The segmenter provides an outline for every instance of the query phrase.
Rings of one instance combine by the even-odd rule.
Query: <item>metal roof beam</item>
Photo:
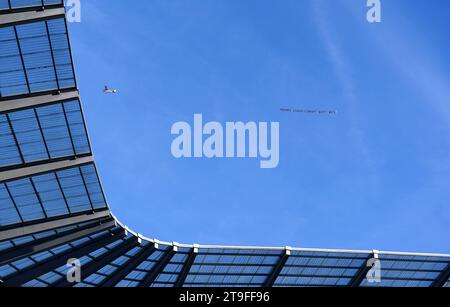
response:
[[[48,173],[65,169],[84,165],[89,164],[94,162],[93,156],[92,155],[79,158],[74,158],[66,160],[55,162],[46,163],[34,166],[25,167],[17,169],[6,171],[0,173],[0,183],[9,181],[19,179],[30,177],[41,174]]]
[[[11,0],[7,0],[8,4],[8,8],[4,8],[0,9],[0,16],[5,14],[9,14],[17,12],[36,11],[45,9],[58,8],[64,7],[64,1],[60,1],[60,3],[49,3],[51,4],[46,3],[42,0],[40,4],[30,4],[26,6],[17,7],[13,7]]]
[[[0,266],[14,261],[52,248],[90,235],[115,226],[115,222],[109,218],[109,220],[99,221],[99,222],[74,229],[61,233],[56,234],[50,237],[41,239],[35,240],[28,244],[21,246],[12,248],[0,254]]]
[[[449,279],[450,277],[450,262],[448,265],[437,278],[431,285],[430,287],[443,287]]]
[[[0,100],[0,113],[4,113],[35,107],[46,105],[54,103],[67,101],[70,100],[79,100],[79,93],[77,89],[72,89],[67,91],[63,91],[59,93],[50,94],[36,95],[32,96],[28,95],[25,97],[7,99],[4,98]]]
[[[153,247],[144,248],[140,253],[132,258],[125,266],[121,268],[99,285],[101,287],[112,287],[116,285],[150,256],[155,250]]]
[[[280,256],[280,258],[277,263],[274,267],[271,273],[267,278],[263,286],[266,287],[272,287],[274,284],[277,278],[281,272],[291,254],[291,250],[290,246],[285,248],[285,252],[284,254]]]
[[[19,24],[28,23],[46,20],[61,17],[65,17],[65,11],[64,7],[59,7],[57,8],[53,8],[45,9],[39,8],[32,11],[19,12],[8,14],[2,14],[0,21],[0,27],[6,27],[15,25]]]
[[[65,218],[59,218],[55,220],[34,224],[26,226],[22,226],[7,230],[0,231],[0,241],[2,241],[28,235],[35,233],[49,230],[62,227],[80,223],[86,222],[97,219],[110,216],[110,213],[108,209],[97,212],[91,213],[91,212]]]
[[[77,259],[89,254],[115,241],[125,237],[125,232],[122,228],[105,234],[98,239],[88,242],[79,247],[70,250],[62,254],[53,256],[43,263],[38,263],[30,268],[23,271],[20,271],[12,276],[4,279],[5,286],[14,287],[21,286],[26,283],[61,266],[65,265],[69,259],[73,258]]]
[[[122,256],[135,247],[139,244],[137,238],[134,237],[122,243],[111,251],[109,251],[103,255],[97,258],[92,262],[82,267],[81,271],[82,277],[81,282],[99,270],[104,267],[118,258]],[[62,280],[54,285],[56,287],[69,287],[74,284],[68,282],[66,279],[62,279]]]
[[[25,161],[23,153],[19,143],[17,137],[16,133],[14,132],[14,128],[11,120],[9,114],[6,114],[6,118],[8,125],[9,128],[13,137],[15,145],[19,154],[21,161],[22,164],[26,162]]]
[[[378,258],[378,252],[373,251],[375,252],[371,253],[363,263],[356,274],[354,276],[350,282],[348,286],[351,287],[359,287],[367,276],[368,273],[371,269],[371,267],[367,265],[369,261],[374,258]]]
[[[194,247],[190,253],[179,275],[175,284],[176,285],[174,286],[179,288],[183,286],[186,279],[198,253],[198,247]]]
[[[150,271],[140,283],[138,287],[148,287],[155,281],[159,274],[163,271],[166,266],[170,261],[175,254],[177,250],[177,246],[174,246],[172,250],[165,252],[165,255],[158,262],[155,266],[152,271]]]

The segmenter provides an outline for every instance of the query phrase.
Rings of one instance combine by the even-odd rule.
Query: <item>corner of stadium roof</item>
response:
[[[348,250],[314,249],[283,247],[249,247],[202,245],[189,245],[146,238],[120,223],[110,211],[96,168],[77,87],[63,2],[56,0],[0,0],[0,285],[32,287],[219,287],[223,286],[260,287],[283,287],[296,286],[359,287],[381,286],[450,287],[450,255]],[[83,279],[81,283],[71,284],[66,277],[68,271],[67,260],[80,259]],[[366,263],[373,258],[380,260],[382,271],[382,282],[370,284],[366,277],[370,269]]]

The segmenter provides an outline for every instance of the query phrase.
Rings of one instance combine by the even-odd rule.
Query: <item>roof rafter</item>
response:
[[[93,274],[110,263],[123,255],[135,247],[139,244],[137,238],[132,238],[125,241],[115,247],[110,251],[97,258],[93,261],[83,267],[81,272],[82,276],[81,282]],[[53,286],[60,287],[68,287],[72,285],[65,278]]]
[[[19,286],[61,266],[67,264],[67,260],[71,258],[79,258],[124,237],[126,232],[122,229],[107,233],[99,238],[84,244],[79,247],[73,248],[62,254],[53,256],[51,257],[43,263],[39,263],[24,271],[15,274],[10,277],[4,279],[5,284],[9,286]]]
[[[50,8],[42,10],[33,10],[29,11],[17,12],[9,14],[1,14],[2,18],[0,20],[0,27],[6,27],[20,24],[41,21],[61,17],[65,17],[65,11],[64,7],[58,7],[54,8]]]
[[[70,157],[65,160],[54,162],[45,163],[33,166],[25,167],[17,169],[1,172],[0,182],[6,182],[10,181],[29,177],[52,172],[85,165],[90,164],[94,162],[93,155],[73,159],[73,157]]]
[[[31,254],[40,252],[62,244],[102,231],[115,225],[114,221],[110,219],[105,220],[100,220],[96,223],[87,225],[56,234],[52,236],[41,239],[37,239],[23,246],[15,247],[0,253],[0,265],[31,255]]]
[[[14,228],[0,231],[0,241],[8,240],[10,239],[28,235],[39,232],[80,223],[86,222],[100,218],[107,217],[111,216],[109,210],[105,209],[94,213],[90,212],[88,213],[74,214],[64,217],[60,217],[54,220],[35,223],[31,223],[25,226],[22,225],[18,227],[16,225]]]
[[[148,287],[155,281],[159,274],[163,271],[165,267],[170,261],[175,254],[176,252],[176,248],[174,245],[171,250],[165,252],[164,256],[160,259],[153,269],[146,275],[144,279],[140,282],[139,287]]]
[[[450,262],[445,269],[442,272],[431,285],[431,287],[443,287],[450,278]]]
[[[359,287],[367,276],[367,275],[371,268],[368,264],[371,259],[377,258],[378,253],[374,252],[367,257],[366,261],[364,261],[358,271],[355,275],[350,282],[348,286],[351,287]]]
[[[287,247],[284,254],[280,255],[280,257],[278,261],[270,274],[264,284],[264,287],[272,287],[274,284],[277,278],[281,272],[287,261],[291,253],[291,248]]]
[[[121,268],[103,282],[98,286],[107,287],[112,287],[116,285],[131,272],[136,268],[143,262],[155,251],[155,247],[148,247],[143,249],[140,253],[134,256],[125,266]]]
[[[0,105],[0,114],[29,108],[47,105],[59,102],[63,102],[73,100],[79,100],[79,95],[78,90],[74,89],[63,91],[58,94],[50,94],[30,95],[25,96],[27,97],[15,98],[2,98]]]
[[[195,260],[198,253],[198,247],[194,247],[189,254],[189,255],[175,283],[175,287],[181,287],[183,286],[189,272]]]

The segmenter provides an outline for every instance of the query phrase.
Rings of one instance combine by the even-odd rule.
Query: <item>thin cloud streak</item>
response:
[[[409,33],[402,29],[394,32],[390,28],[386,30],[381,29],[382,32],[377,35],[370,31],[366,31],[366,36],[371,38],[380,52],[402,76],[406,80],[412,83],[411,88],[416,90],[437,113],[444,119],[448,129],[450,129],[450,83],[449,76],[444,74],[438,66],[440,61],[433,56],[432,43],[418,40],[420,37],[424,37],[419,25],[411,26]],[[350,1],[339,1],[355,19],[358,19],[359,12],[356,5]],[[402,14],[395,14],[395,25],[409,24],[404,20],[402,20]],[[391,4],[390,9],[396,8]],[[419,49],[421,54],[417,53]]]
[[[357,143],[357,144],[361,151],[362,156],[372,173],[375,174],[375,161],[372,156],[365,140],[365,132],[361,129],[358,117],[358,101],[354,83],[351,77],[351,71],[346,59],[341,50],[337,41],[331,32],[331,26],[328,21],[328,19],[324,12],[324,6],[321,0],[314,0],[312,3],[312,8],[314,19],[317,25],[318,32],[331,61],[333,64],[336,75],[343,90],[344,97],[347,103],[347,110],[349,115],[351,132]]]

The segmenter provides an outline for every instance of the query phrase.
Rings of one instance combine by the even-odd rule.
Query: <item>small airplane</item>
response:
[[[104,90],[103,88],[103,93],[106,94],[116,94],[118,91],[115,89],[111,89],[107,86],[105,84]]]

